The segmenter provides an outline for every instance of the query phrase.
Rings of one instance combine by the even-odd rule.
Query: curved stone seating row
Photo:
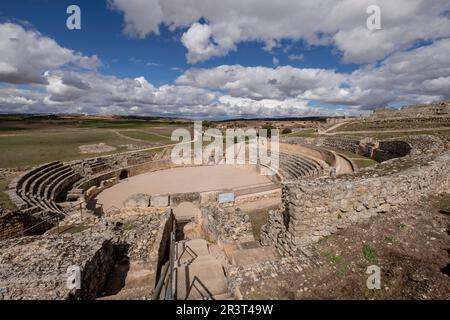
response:
[[[144,163],[154,158],[153,154],[146,155],[125,153],[120,154],[74,161],[63,163],[59,161],[51,162],[32,169],[13,179],[8,186],[7,193],[12,201],[21,211],[25,215],[30,215],[45,221],[53,218],[58,219],[67,214],[65,210],[68,201],[74,201],[79,199],[87,189],[86,187],[99,184],[104,180],[118,176],[123,167],[130,166],[130,163]]]
[[[28,172],[19,179],[16,185],[16,193],[27,205],[26,212],[35,215],[45,215],[49,213],[56,214],[64,214],[63,210],[58,205],[56,201],[59,195],[69,186],[81,178],[80,174],[75,172],[71,167],[58,161],[43,165]]]
[[[61,166],[61,162],[54,162],[49,164],[48,164],[33,170],[24,175],[19,181],[17,188],[17,192],[25,201],[27,203],[31,206],[36,205],[35,200],[29,197],[32,192],[32,186],[35,181],[42,175],[44,175],[56,168]]]
[[[283,161],[287,164],[291,164],[295,167],[299,167],[304,170],[306,175],[317,175],[321,174],[321,168],[319,163],[313,160],[303,157],[296,155],[289,155],[291,156],[283,157]]]
[[[62,179],[63,179],[69,174],[73,171],[70,167],[66,166],[65,167],[58,171],[53,173],[51,176],[47,177],[45,181],[41,184],[41,188],[39,189],[38,196],[41,198],[46,199],[50,199],[51,195],[51,191],[58,182]]]
[[[284,154],[280,154],[280,167],[279,171],[284,178],[288,180],[295,179],[312,177],[316,177],[322,174],[322,169],[319,163],[311,159],[298,155]]]
[[[37,168],[35,168],[27,172],[23,175],[22,175],[18,181],[16,186],[17,190],[20,190],[25,182],[32,176],[36,175],[50,167],[54,166],[56,164],[61,163],[58,161],[53,162],[49,163]]]
[[[101,172],[105,170],[109,167],[104,158],[96,158],[86,163],[91,169],[94,174]]]

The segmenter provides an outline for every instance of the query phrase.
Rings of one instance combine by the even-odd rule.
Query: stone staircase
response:
[[[285,154],[280,154],[280,166],[279,171],[284,178],[288,180],[295,179],[315,177],[322,175],[323,173],[322,169],[320,165],[317,161],[299,155]]]
[[[214,257],[210,253],[206,240],[202,239],[195,239],[191,240],[185,240],[177,242],[175,248],[175,255],[176,259],[174,263],[174,295],[176,300],[233,300],[233,296],[228,291],[228,282],[222,264]]]

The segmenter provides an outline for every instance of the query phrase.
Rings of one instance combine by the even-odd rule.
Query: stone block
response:
[[[200,193],[196,192],[192,192],[188,193],[184,193],[172,194],[170,196],[170,204],[173,208],[184,202],[199,203],[200,201]]]
[[[154,207],[168,207],[169,205],[169,195],[155,195],[151,197],[151,206]]]
[[[150,206],[150,196],[145,194],[133,194],[125,200],[123,204],[125,208],[145,208]]]

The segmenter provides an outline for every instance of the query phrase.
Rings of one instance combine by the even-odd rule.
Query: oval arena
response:
[[[363,139],[328,137],[319,146],[288,139],[280,144],[279,167],[275,174],[267,176],[260,174],[275,169],[259,164],[194,166],[175,165],[171,160],[171,147],[156,152],[143,150],[68,162],[57,161],[41,165],[18,176],[9,186],[9,196],[20,210],[18,214],[2,219],[1,249],[18,266],[27,260],[39,261],[40,270],[54,280],[64,276],[71,265],[81,265],[83,289],[76,290],[65,287],[63,282],[55,282],[59,290],[47,289],[39,291],[39,299],[240,299],[239,287],[256,269],[263,274],[299,272],[296,266],[306,264],[304,248],[345,227],[397,207],[401,199],[413,199],[419,194],[433,193],[446,188],[449,157],[438,138],[419,137],[374,141]],[[343,154],[332,150],[334,146],[372,153],[372,157],[387,163],[380,170],[359,172],[353,160]],[[33,298],[36,290],[20,287],[20,298]],[[407,167],[416,154],[422,158],[420,170]],[[47,258],[44,248],[58,259],[57,265]],[[14,297],[14,286],[7,296]],[[403,174],[408,174],[409,180],[403,180]],[[29,279],[32,283],[44,280]]]

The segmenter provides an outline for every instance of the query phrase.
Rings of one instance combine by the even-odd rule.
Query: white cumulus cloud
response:
[[[238,43],[249,41],[261,41],[265,49],[270,50],[279,44],[280,40],[286,39],[294,41],[303,40],[312,45],[333,44],[342,55],[345,62],[358,63],[369,63],[382,59],[395,52],[410,47],[418,40],[432,40],[450,36],[450,21],[446,13],[450,8],[450,2],[446,0],[286,0],[279,1],[263,0],[109,0],[110,6],[124,14],[125,32],[130,35],[142,38],[150,34],[159,34],[159,27],[163,24],[172,29],[179,28],[189,28],[182,37],[182,41],[188,51],[187,56],[189,62],[193,63],[209,59],[215,56],[221,56],[234,49]],[[372,32],[366,28],[366,20],[369,16],[366,12],[368,5],[378,5],[381,10],[382,31]],[[201,19],[206,20],[202,26],[198,23]]]

